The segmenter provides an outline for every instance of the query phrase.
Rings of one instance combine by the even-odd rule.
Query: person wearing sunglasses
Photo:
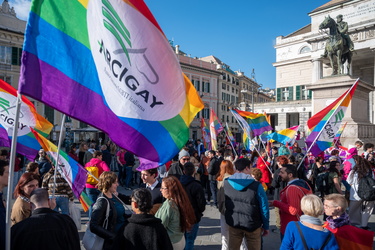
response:
[[[175,176],[178,180],[182,174],[183,176],[183,168],[184,164],[190,161],[190,155],[187,150],[183,149],[179,152],[179,153],[178,157],[179,161],[172,164],[167,174],[167,176]]]

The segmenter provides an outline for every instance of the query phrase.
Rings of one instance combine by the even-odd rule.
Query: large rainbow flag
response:
[[[297,125],[297,126],[292,127],[275,132],[267,136],[268,138],[276,141],[281,143],[285,145],[291,141],[293,139],[294,139],[300,126],[301,125]]]
[[[354,94],[359,81],[358,78],[353,85],[331,104],[310,118],[307,123],[308,127],[311,132],[305,141],[310,150],[309,150],[315,157],[321,152],[330,147],[333,146],[333,141],[345,115],[346,110],[349,105]]]
[[[263,114],[249,112],[240,110],[234,109],[240,116],[244,117],[249,124],[253,132],[254,136],[258,136],[262,134],[264,132],[273,130],[273,129],[267,120],[267,117]]]
[[[141,160],[141,169],[144,161],[148,163],[146,168],[155,167],[168,161],[184,146],[189,137],[189,125],[196,115],[203,107],[202,101],[188,78],[183,74],[177,58],[164,34],[143,0],[33,0],[26,30],[22,59],[21,73],[19,91],[36,99],[72,117],[85,122],[107,133],[115,143],[137,155]]]
[[[58,149],[56,145],[55,145],[47,139],[40,135],[39,133],[32,129],[32,131],[36,138],[47,154],[51,160],[54,166],[61,166],[57,168],[60,173],[65,179],[71,187],[74,194],[79,199],[83,190],[84,190],[87,178],[87,171],[68,155],[68,154],[61,150],[59,152],[59,157],[57,158]]]
[[[30,127],[34,128],[37,131],[43,136],[47,136],[53,128],[53,125],[40,115],[37,112],[33,103],[22,95],[20,110],[18,131],[17,134],[17,142],[16,151],[25,156],[32,162],[38,154],[39,149],[41,148],[33,133],[31,132]],[[0,139],[0,146],[10,147],[13,134],[14,124],[16,116],[16,106],[18,101],[17,90],[7,83],[0,79]]]

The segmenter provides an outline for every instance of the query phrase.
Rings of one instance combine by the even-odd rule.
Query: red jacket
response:
[[[307,183],[303,180],[298,179],[287,186],[280,192],[280,201],[274,200],[273,203],[274,206],[279,208],[281,229],[280,227],[280,232],[284,235],[287,224],[291,221],[299,221],[299,217],[303,214],[300,204],[302,197],[308,194],[312,194],[311,189]]]
[[[263,158],[263,161],[262,158],[263,157],[258,157],[257,162],[257,168],[261,170],[262,173],[262,177],[260,181],[262,183],[270,184],[272,180],[271,174],[269,170],[268,171],[268,166],[270,166],[270,162],[267,162],[266,159]]]

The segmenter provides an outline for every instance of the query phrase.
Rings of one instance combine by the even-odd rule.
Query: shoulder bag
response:
[[[102,250],[103,248],[104,243],[104,239],[95,234],[91,232],[89,223],[87,226],[87,228],[82,240],[82,243],[86,250]],[[108,219],[110,210],[110,206],[108,200],[107,203],[106,217],[103,224],[103,228],[105,228],[106,229],[108,225]],[[98,200],[101,199],[106,199],[103,197],[99,197]]]

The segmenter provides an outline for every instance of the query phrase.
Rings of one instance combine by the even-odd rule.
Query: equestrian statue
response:
[[[343,16],[338,14],[337,19],[337,23],[329,16],[326,17],[323,22],[319,25],[319,29],[329,29],[329,39],[327,40],[324,53],[321,57],[328,57],[330,61],[331,66],[333,70],[332,75],[343,74],[343,65],[347,60],[347,69],[349,73],[350,66],[354,49],[354,46],[348,34],[348,23],[343,21]],[[334,58],[338,61],[335,64]]]

